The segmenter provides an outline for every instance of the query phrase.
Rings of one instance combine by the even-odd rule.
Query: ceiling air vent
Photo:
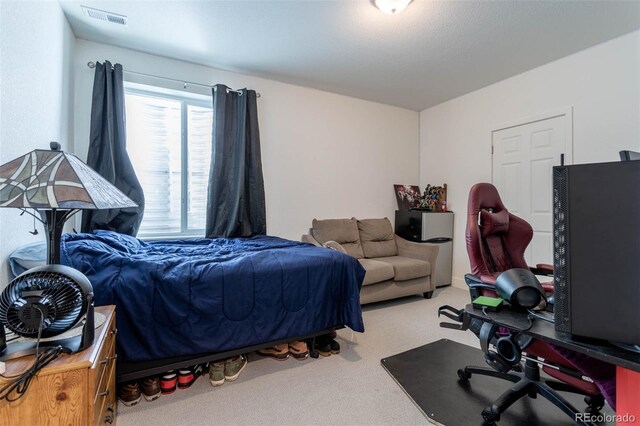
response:
[[[112,23],[123,25],[127,25],[127,16],[119,14],[105,11],[85,6],[81,6],[85,15],[89,17]]]

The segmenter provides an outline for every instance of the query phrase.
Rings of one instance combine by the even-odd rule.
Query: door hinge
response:
[[[491,148],[491,153],[493,156],[494,152],[494,145],[492,145]]]

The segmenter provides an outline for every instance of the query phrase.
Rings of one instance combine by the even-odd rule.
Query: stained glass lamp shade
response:
[[[50,150],[35,150],[0,166],[0,207],[9,207],[36,210],[39,214],[49,237],[47,243],[48,263],[59,263],[59,248],[62,228],[67,219],[80,210],[85,209],[116,209],[137,207],[137,204],[74,155],[60,150],[60,145],[52,142]]]

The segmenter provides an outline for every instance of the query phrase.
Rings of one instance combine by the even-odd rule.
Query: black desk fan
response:
[[[31,269],[16,277],[4,290],[0,296],[0,323],[19,336],[38,339],[57,336],[69,330],[85,319],[81,335],[56,340],[17,342],[7,345],[4,327],[0,326],[0,360],[14,358],[34,353],[38,344],[41,349],[60,346],[60,352],[74,353],[84,349],[91,345],[94,339],[94,316],[93,289],[88,279],[80,272],[67,266],[52,264]]]

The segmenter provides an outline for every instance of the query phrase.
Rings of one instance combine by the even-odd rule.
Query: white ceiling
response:
[[[414,0],[404,12],[394,16],[384,15],[367,0],[299,1],[129,1],[59,0],[77,38],[123,47],[227,70],[240,72],[420,111],[424,109],[594,45],[640,28],[640,1],[438,1]],[[128,23],[125,27],[85,17],[80,4],[128,16]]]

